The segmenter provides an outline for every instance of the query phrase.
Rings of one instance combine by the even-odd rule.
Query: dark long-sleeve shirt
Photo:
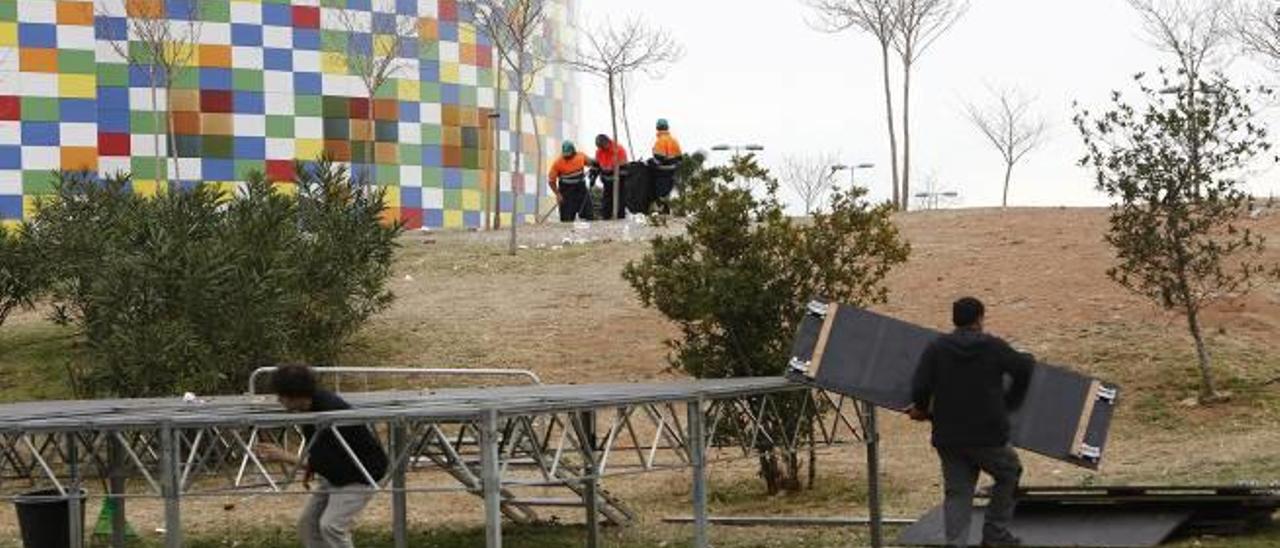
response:
[[[312,471],[326,479],[331,485],[338,487],[368,482],[330,429],[325,429],[317,433],[312,425],[303,426],[303,431],[308,440],[315,436],[319,436],[309,450],[307,462]],[[368,427],[360,425],[338,427],[339,432],[374,480],[381,480],[388,469],[388,458],[380,443]],[[313,396],[311,411],[316,412],[343,410],[352,408],[347,402],[332,392],[318,389]]]
[[[1031,355],[1016,351],[1001,339],[977,331],[959,330],[932,342],[922,356],[913,381],[912,399],[916,408],[931,412],[933,425],[932,443],[937,447],[992,447],[1006,445],[1009,441],[1009,412],[1017,409],[1025,398],[1035,360]],[[1012,380],[1009,389],[1005,389],[1005,376]]]

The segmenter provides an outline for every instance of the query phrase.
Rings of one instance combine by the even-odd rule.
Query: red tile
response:
[[[5,95],[0,95],[0,120],[13,121],[17,121],[21,119],[21,100],[19,96]]]
[[[100,132],[98,135],[98,151],[101,156],[129,156],[131,153],[131,139],[129,134],[125,133]]]
[[[423,209],[415,207],[402,207],[400,210],[400,219],[403,224],[405,229],[410,230],[416,230],[422,228],[423,224]]]
[[[320,8],[313,6],[292,6],[292,12],[293,26],[297,28],[320,28]]]
[[[266,160],[266,176],[269,182],[290,182],[294,180],[295,176],[295,165],[293,160]]]
[[[438,19],[442,21],[449,21],[454,22],[458,21],[458,4],[456,0],[440,0],[438,7]]]
[[[369,113],[369,100],[365,98],[360,98],[351,98],[349,104],[349,118],[355,120],[367,120]]]
[[[227,90],[201,90],[200,95],[200,106],[201,112],[210,113],[230,113],[233,109],[233,95],[231,91]]]

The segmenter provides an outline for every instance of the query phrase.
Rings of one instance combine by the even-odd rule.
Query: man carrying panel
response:
[[[1029,354],[1017,352],[1004,341],[983,332],[985,306],[975,298],[963,298],[953,303],[953,320],[956,330],[933,341],[924,351],[912,383],[912,405],[907,411],[913,420],[932,420],[932,441],[940,458],[945,487],[944,517],[947,546],[964,547],[968,543],[974,493],[980,470],[987,473],[995,479],[982,533],[982,546],[1018,546],[1021,542],[1008,531],[1015,505],[1014,497],[1022,471],[1018,455],[1010,445],[1010,412],[1020,407],[1027,393],[1035,361]],[[1004,389],[1006,376],[1012,381],[1009,390]]]
[[[595,143],[597,148],[595,158],[591,163],[592,169],[591,175],[594,187],[594,180],[598,178],[602,181],[604,190],[602,201],[602,219],[609,220],[614,218],[623,219],[626,215],[626,205],[622,197],[626,195],[624,188],[627,182],[626,165],[628,161],[627,152],[623,146],[615,142],[606,135],[601,134],[596,137]],[[617,208],[614,212],[615,194],[618,196]]]

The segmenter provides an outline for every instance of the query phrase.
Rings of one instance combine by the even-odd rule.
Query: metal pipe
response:
[[[479,369],[447,368],[400,368],[378,367],[371,368],[359,367],[319,367],[314,369],[317,375],[363,374],[388,375],[440,376],[463,377],[467,376],[486,377],[521,377],[527,379],[533,384],[538,385],[542,384],[540,377],[530,370],[485,368]],[[248,383],[248,395],[258,395],[257,387],[259,379],[263,376],[276,371],[278,367],[260,367],[251,373]]]
[[[406,486],[406,460],[399,457],[406,451],[405,426],[402,422],[396,422],[390,428],[390,440],[391,452],[395,457],[395,463],[392,472],[392,523],[394,544],[395,548],[408,548],[407,527],[407,495],[404,490]]]
[[[183,544],[183,538],[181,529],[179,480],[178,475],[179,450],[173,426],[167,424],[162,426],[160,434],[161,440],[161,466],[163,493],[165,501],[164,508],[165,530],[165,548],[181,548]]]
[[[67,499],[69,516],[68,522],[69,544],[70,548],[83,548],[84,544],[83,539],[84,529],[82,507],[84,500],[84,493],[81,487],[81,483],[78,446],[75,433],[67,433],[66,437],[68,446],[66,455],[69,475],[70,492]]]
[[[883,544],[883,537],[880,494],[879,489],[879,475],[878,430],[876,418],[876,407],[869,402],[862,402],[865,417],[864,438],[866,445],[868,484],[868,504],[870,516],[870,525],[871,547],[876,548],[881,548]]]
[[[582,472],[583,491],[582,495],[585,512],[585,525],[588,533],[587,544],[588,548],[597,548],[600,542],[599,537],[599,510],[597,498],[598,492],[598,470],[594,447],[587,431],[586,424],[594,424],[596,418],[594,411],[572,414],[571,419],[579,441],[579,447],[583,457]]]
[[[124,473],[124,456],[119,437],[114,435],[108,437],[108,459],[110,464],[109,481],[109,494],[108,503],[112,505],[111,542],[112,548],[125,548],[126,538],[126,527],[125,500],[122,496],[126,489],[126,481]]]
[[[705,548],[709,547],[706,479],[705,468],[705,437],[703,431],[704,422],[703,405],[703,399],[699,399],[687,403],[688,427],[688,442],[691,458],[692,478],[693,486],[692,490],[694,525],[694,548]]]
[[[486,531],[486,548],[501,548],[502,544],[501,518],[500,511],[501,502],[500,487],[498,442],[497,409],[488,409],[484,413],[482,426],[480,430],[481,459]]]

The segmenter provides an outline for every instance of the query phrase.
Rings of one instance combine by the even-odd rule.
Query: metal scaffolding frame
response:
[[[780,377],[631,384],[532,386],[345,394],[354,409],[322,413],[286,413],[268,396],[239,396],[193,401],[166,399],[20,403],[0,406],[0,496],[14,499],[14,490],[51,486],[64,496],[105,480],[105,496],[122,508],[127,499],[144,497],[164,499],[166,547],[182,547],[181,499],[198,497],[306,495],[297,466],[264,463],[252,450],[257,442],[273,442],[302,455],[313,441],[302,437],[302,426],[331,431],[372,488],[391,496],[393,537],[398,548],[407,546],[407,494],[414,492],[468,492],[484,499],[487,547],[502,546],[502,518],[518,523],[536,523],[545,508],[579,507],[585,512],[588,545],[595,547],[600,523],[625,524],[634,518],[631,509],[600,486],[603,479],[664,470],[691,471],[695,546],[708,546],[706,467],[712,463],[753,456],[763,449],[785,453],[803,451],[812,444],[835,446],[856,442],[866,444],[873,545],[880,546],[877,444],[874,407]],[[370,427],[387,447],[391,465],[385,478],[374,478],[360,464],[338,428],[353,425]],[[113,542],[123,543],[123,520],[116,519]],[[562,491],[562,497],[538,496],[549,489]]]

